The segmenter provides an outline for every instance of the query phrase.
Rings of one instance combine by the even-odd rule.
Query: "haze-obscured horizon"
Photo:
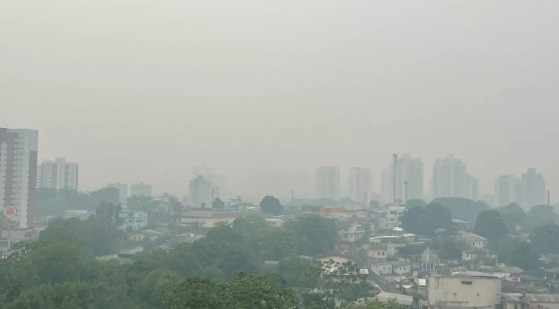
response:
[[[435,1],[236,1],[76,1],[62,0],[42,2],[24,0],[0,2],[0,120],[10,126],[39,129],[39,160],[62,156],[80,164],[80,190],[93,190],[114,181],[152,183],[156,192],[186,193],[192,165],[205,164],[228,177],[226,187],[241,193],[251,190],[243,181],[245,170],[258,169],[291,173],[301,170],[312,176],[317,165],[339,165],[345,174],[350,166],[371,167],[376,192],[381,171],[389,165],[391,153],[410,153],[423,159],[427,194],[434,160],[452,152],[467,165],[470,173],[480,179],[480,193],[493,193],[493,180],[500,174],[519,174],[532,166],[544,175],[555,202],[559,183],[557,152],[559,83],[558,1],[455,1],[451,2]]]

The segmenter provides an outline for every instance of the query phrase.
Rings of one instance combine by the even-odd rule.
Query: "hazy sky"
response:
[[[40,129],[40,159],[62,156],[80,163],[82,189],[95,189],[111,181],[153,183],[157,192],[185,193],[192,165],[206,164],[231,177],[251,168],[291,171],[301,169],[311,172],[319,165],[359,166],[372,167],[376,184],[394,152],[409,152],[424,159],[426,180],[431,178],[433,159],[453,153],[467,164],[471,174],[480,178],[482,193],[493,191],[493,179],[500,174],[519,174],[528,167],[535,167],[545,175],[554,200],[559,196],[558,124],[559,104],[559,1],[384,1],[362,0],[347,1],[185,0],[56,0],[50,1],[0,0],[0,120],[10,126]]]

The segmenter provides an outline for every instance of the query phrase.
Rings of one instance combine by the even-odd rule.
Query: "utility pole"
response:
[[[395,152],[393,155],[393,204],[396,205],[396,167],[398,156],[397,152],[396,154]]]

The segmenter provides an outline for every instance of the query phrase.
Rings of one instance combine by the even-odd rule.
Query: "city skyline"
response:
[[[498,206],[502,204],[500,200],[499,182],[502,177],[517,177],[511,174],[494,178],[492,189],[484,191],[479,189],[479,179],[466,172],[469,183],[468,192],[448,195],[451,196],[464,197],[476,200],[483,200],[484,197],[492,197],[494,206]],[[377,184],[372,181],[374,175],[369,167],[365,167],[359,168],[371,173],[371,190],[367,195],[367,199],[369,200],[381,197],[383,202],[392,202],[392,198],[386,198],[387,191],[392,196],[392,188],[387,186],[387,180],[392,187],[392,172],[393,161],[391,161],[389,170],[385,169],[380,174],[380,180]],[[214,185],[213,191],[218,195],[225,196],[223,191],[225,179],[241,178],[217,173],[207,164],[202,165],[192,165],[192,175],[201,175],[210,180]],[[288,191],[294,195],[302,192],[306,192],[297,198],[319,198],[320,196],[317,191],[317,178],[315,174],[314,183],[315,183],[314,194],[309,195],[310,187],[310,181],[301,186],[301,182],[293,181],[292,176],[290,182],[299,183],[292,186],[288,184],[282,185],[290,188],[283,188],[279,194],[273,189],[266,191],[258,191],[255,195],[275,194],[284,198],[289,198]],[[340,172],[340,166],[331,167],[337,169],[337,177],[338,187],[336,192],[333,196],[337,198],[347,197],[355,200],[355,196],[352,196],[351,182],[352,180],[351,175],[353,167],[347,168],[348,173]],[[544,183],[543,197],[534,198],[532,197],[527,198],[528,193],[521,194],[518,186],[522,183],[520,178],[508,181],[513,181],[516,188],[514,193],[510,193],[508,199],[523,206],[533,204],[535,200],[539,202],[544,201],[546,204],[548,189],[553,196],[553,192],[545,186],[546,180],[542,180]],[[414,188],[412,193],[408,196],[408,200],[418,198],[428,200],[438,197],[446,196],[449,194],[444,194],[437,196],[434,192],[433,182],[434,178],[428,176],[430,173],[420,178],[426,180],[431,186],[425,186],[421,183]],[[75,176],[70,177],[73,181],[78,182],[77,173],[78,164],[74,163],[67,163],[64,158],[58,157],[54,161],[44,160],[37,167],[37,187],[49,187],[40,184],[42,165],[47,164],[71,165],[71,171],[76,172]],[[415,173],[423,173],[423,165],[422,158],[417,157],[413,157],[408,153],[404,153],[398,155],[398,165],[403,164],[407,166],[410,164],[417,165],[415,169]],[[118,182],[91,188],[87,191],[93,191],[100,188],[107,187],[112,187],[117,188],[121,193],[122,187],[126,186],[125,192],[126,198],[130,196],[127,192],[134,186],[144,186],[143,182],[139,181],[122,182]],[[404,189],[403,190],[404,182],[403,178],[409,178],[409,176],[403,176],[402,172],[397,172],[397,200],[403,201]],[[171,193],[184,197],[189,195],[188,184],[187,189],[181,191],[173,192],[164,188],[156,192],[156,194]],[[298,170],[290,172],[294,175],[305,178],[311,174]],[[231,197],[238,195],[251,195],[255,192],[249,192],[237,191]],[[152,184],[146,184],[144,190],[148,190],[151,196],[152,188]],[[274,180],[270,180],[268,187],[273,187]],[[266,173],[271,172],[270,170],[260,170],[260,173]],[[435,159],[434,168],[441,159]],[[453,154],[445,156],[445,160],[450,157],[454,158]],[[535,169],[530,167],[526,169],[533,172]],[[390,179],[387,178],[388,172],[390,170]],[[551,203],[558,202],[551,198]],[[278,176],[272,172],[271,177]],[[459,164],[463,164],[461,160],[458,160]],[[524,173],[520,176],[528,177]],[[125,197],[121,201],[125,204]],[[289,171],[282,171],[287,173],[286,175],[290,173]],[[418,195],[419,191],[422,195]]]

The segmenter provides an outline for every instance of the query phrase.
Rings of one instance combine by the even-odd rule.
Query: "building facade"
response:
[[[127,184],[123,184],[119,182],[115,182],[117,183],[112,183],[107,185],[107,187],[117,189],[119,193],[119,198],[120,202],[122,205],[126,205],[129,194],[128,186]]]
[[[35,196],[37,173],[38,131],[27,129],[12,129],[0,128],[0,210],[4,210],[5,207],[12,206],[16,208],[16,215],[8,221],[7,218],[0,214],[0,225],[5,226],[8,224],[22,228],[32,227],[34,223]]]
[[[132,183],[130,193],[131,191],[131,196],[140,196],[151,197],[152,195],[152,186],[149,184],[139,183],[141,184],[133,184]]]
[[[65,158],[59,157],[53,161],[47,160],[38,165],[37,174],[37,188],[48,188],[58,190],[64,189],[69,190],[78,190],[79,165],[75,163],[66,162]]]
[[[513,203],[518,203],[519,180],[513,175],[503,175],[495,180],[495,195],[496,205],[499,207],[503,207]]]
[[[357,167],[352,167],[349,171],[349,198],[353,200],[359,202],[363,202],[366,206],[371,198],[372,186],[372,174],[370,169]]]
[[[524,208],[529,208],[534,206],[547,204],[546,195],[546,188],[545,181],[542,175],[536,172],[535,168],[529,168],[526,173],[523,173],[520,178],[513,175],[500,176],[495,182],[495,192],[497,204],[498,206],[503,207],[513,203],[515,203]]]
[[[448,155],[447,157],[436,160],[433,169],[433,181],[432,186],[433,194],[433,198],[446,197],[457,197],[470,199],[474,200],[478,199],[479,184],[477,178],[473,177],[468,173],[466,165],[461,160],[457,159],[452,155]]]
[[[545,181],[542,175],[536,172],[535,168],[529,168],[526,173],[522,173],[520,181],[518,195],[518,203],[521,207],[528,208],[538,205],[542,205],[547,204],[546,197],[546,186]]]
[[[428,279],[428,296],[430,307],[435,308],[493,308],[501,304],[502,284],[501,279],[493,276],[480,274],[475,276],[457,274],[449,276],[433,276]]]
[[[189,198],[190,206],[194,208],[211,208],[213,202],[216,197],[214,187],[211,182],[207,180],[202,176],[198,175],[195,179],[190,181],[189,186]]]
[[[393,161],[389,167],[382,173],[381,186],[382,197],[385,202],[389,202],[404,203],[408,200],[413,199],[424,199],[424,174],[423,163],[421,159],[413,157],[409,154],[404,154],[396,158],[395,162]],[[392,200],[396,197],[396,201]]]
[[[340,173],[338,167],[319,167],[316,171],[316,196],[319,198],[326,198],[337,199],[340,195]]]

